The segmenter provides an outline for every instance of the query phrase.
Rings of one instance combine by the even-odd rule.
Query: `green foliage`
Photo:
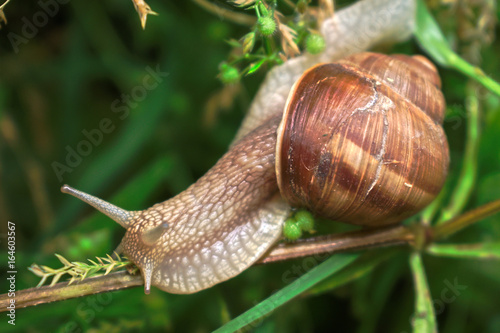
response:
[[[436,319],[433,305],[421,256],[419,253],[413,253],[410,257],[410,264],[413,274],[415,289],[415,312],[413,320],[413,332],[418,333],[432,333],[437,332]]]
[[[432,56],[434,60],[445,66],[449,66],[478,81],[485,87],[500,97],[500,84],[488,77],[481,69],[470,64],[455,53],[449,46],[447,41],[441,32],[437,24],[427,10],[423,0],[418,0],[417,25],[416,36],[424,49]]]
[[[37,287],[44,285],[44,284],[49,277],[53,277],[50,286],[52,286],[58,282],[63,275],[70,275],[71,277],[68,283],[69,285],[75,281],[81,281],[87,278],[109,274],[112,271],[121,269],[132,263],[122,259],[119,255],[115,253],[116,259],[114,259],[109,255],[106,257],[96,257],[96,261],[89,259],[90,264],[79,262],[71,262],[59,254],[55,254],[63,265],[63,267],[55,269],[42,265],[32,264],[28,269],[36,275],[42,278]]]
[[[219,77],[221,81],[225,84],[230,84],[235,83],[240,80],[240,76],[238,70],[238,69],[223,62],[220,66],[220,72]]]
[[[264,68],[268,68],[283,63],[283,61],[300,53],[299,45],[304,45],[304,49],[313,54],[319,54],[325,47],[325,41],[320,35],[314,32],[318,24],[318,12],[307,12],[309,1],[290,1],[285,4],[274,1],[255,0],[245,1],[234,0],[235,5],[248,11],[255,11],[255,23],[249,32],[239,39],[232,39],[228,42],[233,49],[227,63],[223,62],[220,66],[228,66],[232,69],[241,68],[238,74],[232,72],[231,80],[227,80],[224,74],[224,67],[222,67],[219,77],[223,83],[230,84],[236,82],[236,78],[246,75],[251,75]],[[294,9],[291,13],[289,7]]]

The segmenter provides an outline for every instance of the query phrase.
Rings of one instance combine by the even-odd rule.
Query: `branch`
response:
[[[496,200],[434,227],[418,224],[411,226],[400,225],[381,229],[366,229],[305,239],[292,243],[282,243],[277,245],[265,256],[255,264],[263,264],[327,253],[332,254],[343,251],[400,245],[410,245],[421,249],[435,241],[443,239],[483,219],[500,211],[500,200]],[[130,275],[126,270],[102,276],[88,279],[68,285],[68,282],[60,282],[54,285],[27,289],[16,292],[15,301],[16,308],[21,308],[105,292],[135,287],[143,285],[143,279],[141,275]],[[8,311],[7,307],[10,303],[11,298],[6,294],[1,294],[0,299],[0,312]]]
[[[0,27],[1,29],[1,24],[2,22],[6,24],[7,24],[7,20],[4,11],[5,6],[10,2],[10,0],[6,0],[1,6],[0,4]]]
[[[254,25],[256,21],[256,17],[249,15],[232,11],[219,6],[217,4],[210,2],[206,0],[193,0],[194,2],[207,11],[216,15],[220,18],[223,18],[240,25],[250,26]]]
[[[305,239],[290,244],[284,243],[278,245],[256,264],[264,264],[314,255],[327,253],[331,254],[343,251],[409,243],[414,239],[411,229],[402,225],[381,230],[362,230]],[[67,281],[57,283],[52,286],[44,286],[37,288],[30,288],[16,292],[15,299],[16,309],[64,300],[94,294],[140,286],[145,282],[140,274],[132,275],[125,271],[121,271],[102,276],[84,279],[80,282],[75,282],[69,286]],[[0,299],[0,312],[8,311],[7,307],[11,299],[7,294],[1,294]]]
[[[139,286],[143,284],[142,276],[138,275],[129,275],[126,271],[122,271],[98,277],[86,279],[80,282],[69,285],[67,281],[58,283],[52,286],[44,286],[37,288],[31,288],[15,292],[15,303],[16,309],[58,301],[94,294],[123,289]],[[11,299],[6,293],[0,296],[0,312],[8,311],[7,307]]]

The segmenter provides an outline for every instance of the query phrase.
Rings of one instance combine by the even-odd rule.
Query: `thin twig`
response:
[[[123,289],[139,286],[143,284],[143,280],[141,275],[130,275],[127,271],[122,271],[98,277],[86,279],[80,282],[68,285],[68,282],[60,282],[52,286],[44,286],[37,288],[31,288],[15,292],[15,305],[16,309],[48,303],[94,294]],[[6,293],[0,296],[0,312],[8,311],[8,306],[11,299]]]
[[[4,10],[5,6],[10,2],[10,0],[6,0],[1,6],[0,4],[0,29],[2,21],[3,23],[7,24],[7,19],[5,15]]]
[[[496,200],[473,210],[465,213],[459,216],[448,221],[438,225],[432,228],[432,236],[431,236],[433,240],[442,240],[455,233],[483,219],[500,211],[500,200]]]
[[[142,28],[145,29],[147,19],[148,15],[153,15],[157,16],[159,14],[155,12],[154,12],[147,3],[143,0],[132,0],[132,1],[140,19]]]
[[[253,26],[256,21],[256,17],[249,15],[232,11],[221,7],[217,5],[206,0],[192,0],[201,7],[209,12],[214,14],[221,18],[223,18],[240,25],[249,26]]]
[[[326,253],[333,254],[341,251],[407,244],[420,248],[420,242],[427,244],[443,239],[487,217],[500,211],[500,199],[465,213],[449,221],[431,228],[419,223],[416,227],[400,225],[381,229],[367,229],[305,239],[289,244],[280,244],[275,247],[262,259],[255,264],[262,264]],[[26,307],[94,294],[139,286],[143,284],[142,275],[130,275],[126,270],[98,277],[86,279],[81,282],[77,282],[71,285],[66,282],[60,282],[52,286],[46,286],[38,288],[32,288],[16,292],[15,303],[17,309]],[[0,299],[0,312],[7,311],[11,298],[6,294],[1,294]],[[418,239],[424,237],[422,241]]]
[[[305,239],[301,239],[294,243],[282,243],[273,248],[269,254],[257,262],[257,264],[263,264],[292,259],[326,253],[333,254],[339,252],[398,245],[413,244],[415,237],[414,231],[410,227],[399,225],[401,226],[390,227],[376,230],[370,229],[366,229],[317,237]]]
[[[372,247],[380,247],[383,242],[386,246],[408,243],[413,240],[412,232],[408,227],[397,226],[381,230],[361,230],[300,240],[294,243],[279,245],[255,264],[265,264],[285,260],[309,256],[315,254],[329,253],[331,254],[342,251]],[[53,302],[105,292],[124,289],[143,285],[143,279],[141,275],[130,275],[126,270],[98,277],[85,279],[80,282],[75,282],[69,286],[67,281],[57,283],[52,286],[44,286],[37,288],[32,288],[16,292],[15,301],[16,309]],[[0,312],[8,311],[7,307],[11,298],[6,294],[1,294],[0,299]],[[368,240],[363,245],[363,237]]]

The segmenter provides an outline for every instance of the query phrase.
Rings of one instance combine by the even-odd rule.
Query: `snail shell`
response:
[[[371,53],[362,53],[347,58],[337,63],[318,65],[308,70],[295,84],[289,96],[282,121],[278,131],[278,142],[276,152],[276,169],[279,187],[282,194],[292,206],[305,207],[327,218],[365,226],[379,226],[393,224],[413,215],[431,202],[441,190],[447,174],[449,159],[448,144],[441,124],[444,118],[445,102],[440,90],[440,79],[434,66],[423,57],[401,55],[393,56]]]

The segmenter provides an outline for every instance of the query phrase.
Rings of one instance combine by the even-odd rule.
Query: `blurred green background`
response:
[[[241,37],[249,29],[207,12],[191,1],[149,1],[159,16],[149,17],[146,31],[141,29],[137,15],[130,0],[86,1],[62,1],[49,20],[33,30],[26,27],[42,9],[40,3],[12,0],[5,9],[8,22],[0,31],[0,200],[1,266],[4,273],[7,261],[5,242],[8,220],[16,223],[16,243],[17,289],[34,287],[40,280],[26,269],[34,262],[52,267],[61,266],[53,253],[58,253],[75,262],[113,252],[124,232],[120,226],[77,200],[58,191],[65,183],[129,210],[143,209],[173,196],[199,178],[226,150],[264,74],[244,78],[242,85],[227,89],[216,79],[219,63],[227,59],[230,49],[225,40]],[[193,295],[172,295],[155,289],[147,296],[138,288],[17,310],[15,327],[8,325],[4,313],[0,322],[1,332],[110,332],[133,331],[205,332],[213,330],[283,287],[282,272],[292,269],[295,278],[305,272],[302,260],[251,268],[230,281]],[[280,308],[253,327],[254,331],[301,332],[410,332],[414,297],[407,250],[403,249],[369,273],[342,287],[317,295],[299,298]],[[441,332],[500,332],[500,262],[423,257]],[[451,148],[451,168],[444,205],[459,177],[466,137],[468,91],[473,91],[480,104],[480,134],[475,185],[466,209],[500,198],[500,101],[453,70],[440,68],[448,107],[445,125]],[[500,80],[500,43],[492,39],[498,28],[499,11],[491,1],[480,1],[468,16],[456,1],[429,2],[446,36],[456,51],[496,80]],[[454,236],[452,242],[500,242],[500,216],[494,216]],[[415,40],[384,48],[384,52],[423,53]],[[95,144],[85,145],[86,135],[101,126],[104,118],[109,132],[94,136]],[[155,88],[142,89],[154,69],[161,72]],[[318,226],[319,232],[333,232],[339,226]],[[70,155],[72,150],[85,152],[78,158]],[[454,291],[449,287],[455,283],[466,287]],[[481,4],[495,10],[480,12]],[[6,292],[6,279],[1,279],[2,292]],[[136,97],[127,103],[127,95]]]

